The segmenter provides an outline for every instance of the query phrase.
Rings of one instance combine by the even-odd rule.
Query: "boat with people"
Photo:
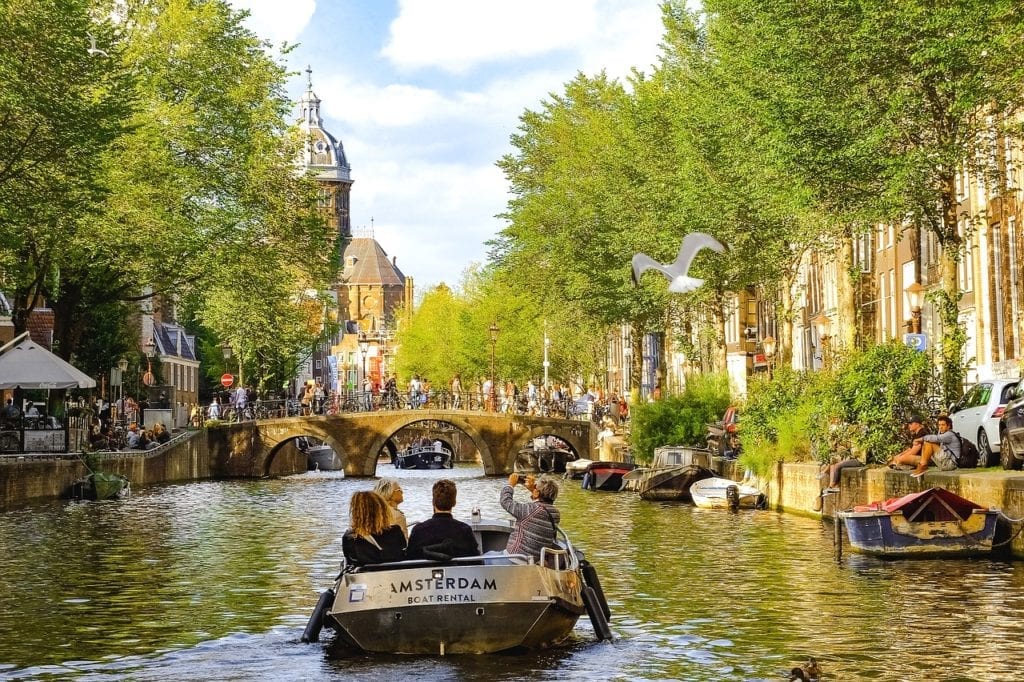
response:
[[[587,467],[583,475],[581,485],[583,489],[597,491],[620,492],[623,488],[623,477],[637,467],[634,463],[615,461],[593,461]]]
[[[334,644],[365,652],[401,654],[482,654],[521,648],[540,649],[554,645],[567,638],[581,615],[588,614],[599,639],[610,639],[609,612],[594,569],[559,528],[559,549],[545,548],[538,559],[531,556],[499,554],[505,548],[512,530],[511,521],[481,520],[476,513],[470,525],[484,554],[453,559],[445,556],[344,568],[331,589],[322,593],[303,634],[303,642],[317,642],[323,627],[337,632]]]
[[[395,454],[394,465],[396,469],[419,469],[423,470],[436,469],[450,469],[454,467],[454,458],[451,450],[443,446],[440,441],[431,441],[424,439],[415,443],[406,449]]]
[[[711,453],[707,450],[696,448],[674,446],[655,449],[652,464],[648,467],[637,467],[623,476],[624,490],[636,491],[643,500],[691,501],[690,488],[696,481],[716,477],[715,473],[708,468],[711,460]]]
[[[532,439],[530,445],[518,451],[515,462],[515,471],[529,473],[555,473],[564,474],[569,463],[577,458],[564,441],[554,436],[541,436]]]
[[[843,520],[851,546],[860,553],[889,558],[901,558],[966,557],[991,553],[1000,510],[993,508],[986,508],[941,487],[933,487],[924,491],[865,505],[858,505],[849,510],[839,512],[839,517]]]
[[[745,509],[762,508],[765,503],[765,496],[762,491],[755,487],[727,479],[714,477],[695,481],[690,488],[690,493],[693,502],[698,508],[713,509]]]

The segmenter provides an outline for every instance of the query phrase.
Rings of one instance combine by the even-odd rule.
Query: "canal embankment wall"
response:
[[[290,443],[282,445],[265,470],[254,465],[228,437],[224,430],[210,429],[183,433],[156,449],[145,451],[123,451],[94,454],[96,465],[101,471],[124,475],[135,489],[152,485],[227,478],[258,478],[268,475],[287,475],[307,471],[307,456]],[[30,454],[0,456],[0,510],[12,509],[36,502],[70,497],[73,484],[90,473],[83,458],[76,453],[39,455]]]
[[[835,521],[836,512],[855,506],[897,497],[939,486],[983,506],[999,508],[1009,519],[1024,519],[1024,473],[994,469],[941,471],[933,469],[920,479],[912,478],[908,472],[875,466],[842,470],[839,494],[820,495],[827,482],[818,479],[820,465],[812,463],[779,463],[768,477],[757,479],[756,483],[765,493],[771,509]],[[734,462],[718,461],[720,475],[735,480],[743,479],[744,471]],[[1017,558],[1024,558],[1024,532],[1010,541],[1010,553]],[[1008,538],[1019,526],[1003,525],[996,538]]]

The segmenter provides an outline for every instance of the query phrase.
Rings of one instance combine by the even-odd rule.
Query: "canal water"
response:
[[[853,555],[834,562],[831,526],[812,519],[766,511],[714,512],[677,504],[644,502],[633,495],[586,492],[568,481],[559,500],[564,528],[598,568],[613,614],[614,643],[597,643],[585,616],[565,645],[544,652],[477,656],[419,657],[354,655],[298,641],[319,592],[329,587],[337,571],[349,495],[371,483],[322,472],[272,480],[193,483],[137,490],[129,500],[94,503],[54,502],[0,514],[0,679],[177,680],[333,679],[516,680],[781,680],[790,668],[814,655],[829,680],[1018,680],[1024,655],[1024,564],[986,560],[886,562]],[[484,477],[479,467],[460,467],[450,472],[395,471],[381,466],[380,474],[398,474],[406,493],[403,508],[411,522],[429,517],[432,481],[446,474],[459,482],[456,516],[467,518],[474,505],[486,516],[505,516],[496,502],[502,479]]]

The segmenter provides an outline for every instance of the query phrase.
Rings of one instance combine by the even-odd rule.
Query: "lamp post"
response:
[[[119,392],[119,402],[121,406],[121,411],[123,411],[124,400],[123,398],[124,388],[123,390],[124,382],[124,378],[129,365],[128,359],[122,357],[118,362],[118,368],[120,373]],[[119,412],[118,419],[122,419],[122,416]]]
[[[494,411],[495,405],[495,353],[497,337],[500,330],[494,320],[488,329],[490,336],[491,349],[490,358],[490,389],[487,397],[488,407],[489,411]]]
[[[920,283],[915,282],[904,288],[907,295],[911,309],[911,333],[920,335],[922,326],[921,323],[924,288]]]
[[[155,384],[155,379],[152,373],[152,360],[156,353],[156,346],[154,338],[150,337],[143,346],[145,354],[147,358],[147,370],[143,377],[143,384],[147,386],[151,386]]]
[[[547,334],[547,330],[546,319],[544,325],[543,352],[543,384],[545,392],[548,390],[549,370],[550,365],[548,355],[550,343],[550,340]]]
[[[364,340],[359,342],[359,347],[362,363],[362,378],[360,387],[363,397],[363,406],[367,411],[369,408],[369,401],[370,391],[366,391],[366,382],[367,378],[366,365],[366,360],[369,348],[369,343]]]
[[[824,369],[829,369],[831,364],[830,349],[830,342],[831,336],[830,334],[831,322],[830,318],[823,313],[821,313],[812,321],[817,332],[821,344],[822,352],[822,365]]]
[[[768,379],[772,379],[772,363],[776,345],[776,341],[773,336],[769,335],[762,340],[762,346],[765,352],[768,370]]]
[[[632,382],[631,383],[632,369],[632,364],[631,360],[632,356],[632,349],[630,345],[626,345],[622,350],[623,360],[623,391],[631,390]]]

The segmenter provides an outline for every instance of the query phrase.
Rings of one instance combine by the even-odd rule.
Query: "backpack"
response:
[[[971,441],[962,437],[958,432],[957,436],[960,442],[960,454],[958,463],[958,467],[963,469],[970,468],[976,468],[979,463],[979,452],[976,445]]]

